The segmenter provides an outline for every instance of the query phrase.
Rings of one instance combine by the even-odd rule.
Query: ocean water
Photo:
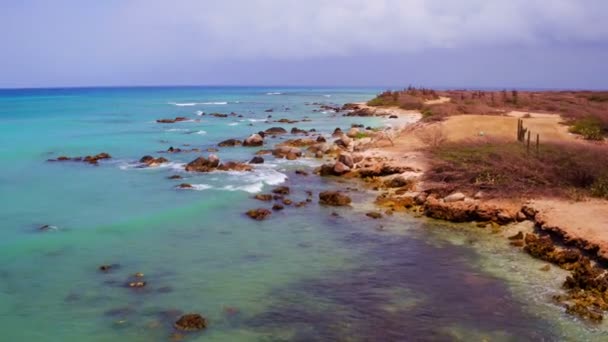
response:
[[[542,263],[527,257],[487,231],[397,215],[374,221],[364,215],[375,195],[352,189],[353,208],[328,208],[316,204],[319,191],[343,187],[338,181],[294,174],[296,169],[312,170],[320,161],[306,158],[294,161],[276,160],[270,156],[252,172],[185,173],[182,165],[205,153],[161,153],[170,147],[206,149],[227,138],[246,138],[249,134],[272,127],[315,129],[329,137],[335,127],[347,128],[354,122],[378,128],[395,122],[378,118],[346,118],[320,109],[312,103],[340,104],[367,100],[380,89],[195,87],[117,88],[0,90],[0,341],[162,341],[183,339],[187,341],[331,341],[480,340],[505,341],[602,340],[608,337],[603,326],[594,326],[575,320],[549,301],[566,275],[558,270],[538,272]],[[301,208],[289,207],[258,223],[242,214],[249,209],[271,205],[251,199],[255,193],[268,192],[278,184],[291,186],[294,203],[306,199],[306,190],[315,193],[313,202]],[[179,313],[199,312],[209,319],[208,330],[176,337],[172,325]],[[83,156],[107,152],[114,157],[95,166],[76,162],[47,162],[59,156]],[[248,161],[258,148],[221,148],[217,153],[222,160]],[[164,156],[171,161],[156,168],[141,168],[137,161],[144,155]],[[125,285],[136,272],[144,272],[145,288],[132,290]],[[158,124],[155,119],[186,116],[190,120],[173,124]],[[267,121],[282,118],[312,121],[285,125]],[[119,265],[106,274],[97,270],[102,263]],[[221,119],[207,114],[216,112],[242,114]],[[176,190],[181,181],[195,185],[195,190]],[[266,139],[265,148],[293,136]],[[166,177],[179,173],[184,180],[171,180]],[[40,225],[54,226],[41,232]]]

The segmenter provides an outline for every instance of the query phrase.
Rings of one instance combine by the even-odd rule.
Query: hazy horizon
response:
[[[114,0],[87,4],[74,0],[59,0],[51,3],[40,0],[8,1],[0,3],[0,40],[4,48],[0,58],[0,88],[120,87],[125,86],[312,86],[395,87],[411,85],[444,88],[607,89],[608,59],[608,3],[598,0],[525,0],[503,1],[460,0],[447,3],[437,0],[326,1],[316,0],[308,2],[261,0],[214,3],[186,0],[173,5],[162,1]]]

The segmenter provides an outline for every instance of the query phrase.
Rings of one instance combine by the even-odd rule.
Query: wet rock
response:
[[[346,136],[348,136],[350,138],[355,138],[360,132],[360,130],[359,129],[355,127],[352,127],[347,131]]]
[[[350,169],[352,169],[353,168],[355,163],[353,158],[350,154],[342,153],[341,153],[338,158],[338,161],[346,166]]]
[[[521,222],[526,220],[527,218],[525,214],[521,211],[518,211],[515,218],[517,222]]]
[[[339,176],[344,174],[350,172],[351,169],[340,161],[336,161],[333,167],[333,174]]]
[[[82,159],[85,162],[92,164],[98,164],[98,161],[101,160],[107,159],[111,159],[111,156],[107,153],[103,152],[93,156],[87,156]],[[72,160],[80,160],[80,158],[75,158]]]
[[[292,205],[293,201],[291,199],[287,198],[283,198],[282,201],[283,204],[288,206],[291,205]]]
[[[303,134],[308,135],[308,131],[301,129],[296,128],[298,127],[293,127],[290,132],[292,134]]]
[[[384,182],[384,186],[388,187],[389,188],[400,188],[404,187],[409,188],[412,186],[412,182],[411,182],[403,177],[399,176],[390,179]]]
[[[339,127],[335,129],[332,134],[332,137],[338,137],[342,135],[343,135],[343,132],[342,131]]]
[[[285,141],[280,144],[280,146],[299,147],[305,147],[312,146],[318,144],[316,140],[310,139],[291,139]]]
[[[190,314],[186,314],[180,317],[174,324],[174,328],[178,330],[185,331],[196,331],[204,329],[208,326],[208,320],[199,314],[191,313]]]
[[[392,119],[396,119],[399,117],[396,115],[391,115],[387,118]]]
[[[127,285],[130,288],[142,288],[146,286],[146,281],[130,281],[132,282],[128,282]]]
[[[280,204],[274,204],[272,208],[273,210],[278,211],[283,210],[284,208],[284,206]]]
[[[184,117],[177,117],[173,119],[157,119],[156,122],[159,123],[174,123],[188,120],[188,118]]]
[[[252,209],[246,212],[246,215],[255,220],[259,220],[260,221],[265,219],[269,216],[271,215],[271,211],[267,209],[263,208],[259,208],[257,209]]]
[[[242,145],[242,143],[240,140],[236,139],[228,139],[219,143],[218,146],[223,147],[233,147]]]
[[[265,160],[264,159],[263,157],[259,156],[255,156],[248,162],[251,164],[263,164]]]
[[[273,150],[260,150],[256,152],[255,155],[263,155],[272,154],[273,152]]]
[[[455,193],[453,193],[443,198],[446,203],[454,202],[463,201],[466,197],[463,193],[457,192]]]
[[[208,115],[220,118],[227,118],[228,116],[228,114],[222,113],[212,113]]]
[[[287,132],[284,128],[280,127],[272,127],[264,131],[265,134],[271,135],[275,135],[286,134]]]
[[[349,206],[352,201],[350,197],[338,191],[324,191],[319,194],[319,201],[321,204],[333,206]]]
[[[210,155],[207,159],[203,157],[200,157],[192,161],[186,165],[185,170],[188,171],[205,172],[209,172],[215,169],[219,166],[220,162],[219,158],[214,155]]]
[[[119,265],[115,264],[105,264],[101,265],[97,268],[102,272],[108,272],[114,269],[120,268],[119,267]]]
[[[368,212],[367,214],[366,212],[366,216],[367,216],[374,219],[378,219],[382,218],[382,214],[378,212]]]
[[[539,237],[534,234],[525,234],[525,241],[526,245],[523,249],[532,256],[539,259],[544,260],[550,261],[550,254],[555,251],[555,247],[551,239],[547,236]]]
[[[167,163],[168,161],[167,159],[162,157],[156,158],[153,157],[149,155],[146,155],[139,160],[140,163],[144,164],[149,167],[159,166],[160,165],[164,163]]]
[[[243,143],[243,146],[251,147],[256,146],[262,146],[264,142],[264,141],[263,137],[258,134],[252,134],[252,135],[245,139]]]
[[[256,199],[262,201],[271,201],[273,198],[274,197],[270,194],[258,194],[253,197]]]
[[[284,195],[288,195],[290,192],[290,188],[286,186],[279,186],[272,190],[272,193],[277,194]]]
[[[295,174],[304,176],[308,176],[309,175],[308,172],[304,171],[306,170],[297,169],[296,171],[295,169]]]
[[[182,176],[178,175],[172,175],[167,178],[173,180],[181,179],[183,178]]]
[[[316,140],[319,143],[325,143],[326,141],[325,137],[321,136],[318,136]]]
[[[346,149],[351,143],[352,141],[353,140],[345,135],[343,135],[333,143],[338,146]]]
[[[280,158],[285,158],[289,160],[293,160],[298,158],[301,157],[302,153],[300,149],[298,148],[286,146],[278,146],[278,147],[274,149],[272,153],[275,157]]]
[[[243,163],[239,162],[230,161],[225,163],[220,164],[217,168],[217,170],[222,171],[252,171],[253,167],[247,163]]]

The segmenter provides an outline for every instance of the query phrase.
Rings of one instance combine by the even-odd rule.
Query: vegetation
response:
[[[585,139],[590,140],[603,140],[603,131],[602,122],[598,118],[594,117],[587,117],[585,118],[574,120],[572,125],[568,130],[573,133],[582,135]]]
[[[427,181],[446,184],[459,189],[467,189],[473,192],[480,190],[499,197],[525,196],[533,194],[567,197],[574,190],[578,193],[599,197],[608,198],[608,146],[583,146],[577,143],[559,144],[545,144],[541,146],[540,155],[528,154],[520,143],[512,142],[491,141],[489,142],[466,142],[443,144],[429,151],[435,157],[436,161],[427,174]]]
[[[367,103],[371,106],[396,106],[406,109],[420,110],[424,121],[438,121],[452,115],[465,114],[502,114],[511,111],[558,113],[573,123],[586,118],[593,118],[595,125],[589,136],[593,139],[598,137],[597,127],[599,126],[599,135],[605,135],[608,131],[608,92],[576,91],[519,91],[515,90],[489,91],[457,90],[438,91],[430,89],[410,87],[401,91],[385,91]],[[428,104],[428,100],[434,100],[441,97],[449,98],[450,102]]]

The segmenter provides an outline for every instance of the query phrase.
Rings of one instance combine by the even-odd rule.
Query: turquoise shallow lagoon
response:
[[[297,88],[171,87],[163,88],[112,88],[13,90],[0,90],[0,341],[165,341],[175,338],[171,326],[180,312],[198,312],[209,318],[209,329],[183,337],[187,341],[416,341],[507,341],[606,340],[605,326],[589,326],[570,317],[550,301],[565,275],[556,270],[549,273],[537,271],[542,264],[525,256],[488,232],[397,215],[378,221],[364,215],[374,194],[353,190],[354,208],[326,208],[315,203],[319,191],[341,187],[335,181],[294,174],[296,169],[313,169],[319,161],[304,159],[289,162],[266,156],[266,163],[247,173],[190,174],[183,171],[183,165],[201,153],[158,153],[171,147],[208,149],[229,138],[241,138],[273,126],[314,129],[329,136],[335,127],[348,128],[353,122],[376,127],[391,123],[379,118],[346,118],[321,109],[313,103],[339,104],[370,99],[379,89]],[[315,200],[304,208],[287,208],[262,222],[253,221],[242,214],[249,209],[269,205],[250,198],[257,192],[267,192],[278,184],[291,186],[293,201],[305,200],[307,191],[313,191]],[[46,162],[61,155],[80,156],[108,152],[113,158],[96,166],[74,162]],[[217,154],[224,160],[249,160],[257,148],[221,148]],[[139,168],[137,161],[144,155],[164,156],[171,161],[157,168]],[[144,289],[131,289],[124,286],[136,272],[142,272],[147,283]],[[191,120],[172,124],[157,124],[155,119],[185,116]],[[266,123],[268,114],[274,119],[312,120],[290,124]],[[194,184],[197,190],[175,190],[180,181]],[[97,270],[101,264],[119,264],[108,274]],[[207,115],[216,112],[241,114],[222,118]],[[174,173],[183,176],[185,180],[168,180]],[[41,232],[38,227],[48,224],[55,228]],[[267,138],[266,148],[279,141]]]

